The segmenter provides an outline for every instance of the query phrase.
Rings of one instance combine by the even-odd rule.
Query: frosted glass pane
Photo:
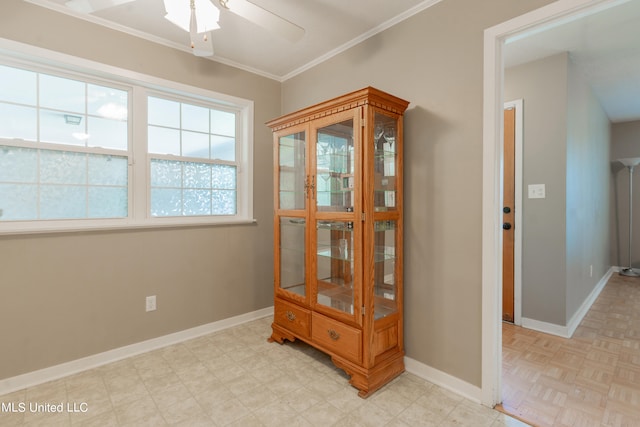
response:
[[[204,158],[209,158],[209,135],[207,134],[186,131],[182,131],[182,156]]]
[[[183,215],[211,215],[211,190],[184,190],[184,208]]]
[[[211,159],[217,159],[231,161],[235,161],[235,138],[230,138],[211,135],[211,140],[212,150]]]
[[[182,205],[181,190],[171,189],[151,189],[151,216],[178,216],[182,214]]]
[[[104,185],[127,186],[128,182],[128,163],[127,158],[105,155],[89,155],[88,160],[88,183],[91,185]]]
[[[151,153],[180,155],[180,131],[173,129],[161,128],[153,126],[148,126],[148,151]]]
[[[152,97],[148,97],[148,123],[152,125],[158,125],[167,127],[180,128],[180,103],[163,99]]]
[[[36,182],[38,165],[37,150],[31,149],[2,146],[0,148],[0,182],[13,182],[32,183]]]
[[[180,188],[182,185],[182,166],[181,162],[160,160],[151,160],[151,187],[169,187]]]
[[[235,128],[236,124],[235,115],[236,114],[217,110],[211,110],[211,133],[214,134],[235,137]]]
[[[184,188],[190,188],[211,189],[211,166],[207,164],[193,163],[184,163]]]
[[[186,104],[182,104],[182,128],[188,130],[209,133],[209,109],[202,107]]]
[[[37,185],[0,184],[0,221],[5,220],[28,220],[37,219]]]
[[[42,185],[40,195],[40,219],[53,219],[82,218],[86,217],[86,187],[82,186],[44,185]]]
[[[212,193],[213,215],[232,215],[236,213],[236,191],[220,190],[213,190]]]
[[[69,184],[86,184],[87,165],[86,162],[86,154],[58,151],[42,150],[40,154],[40,181],[44,183]]]
[[[11,105],[0,103],[0,138],[14,139],[20,139],[33,141],[37,140],[37,112],[35,108]]]
[[[101,147],[110,149],[127,150],[128,146],[128,135],[127,122],[123,121],[93,117],[88,117],[88,131],[89,137],[88,142],[88,146],[93,147]]]
[[[40,74],[40,105],[41,107],[68,111],[83,114],[85,113],[86,86],[84,82],[42,74]]]
[[[36,73],[29,71],[14,68],[5,66],[0,66],[0,100],[5,101],[36,106],[37,100],[37,94]]]
[[[85,146],[86,137],[85,124],[85,116],[76,116],[81,118],[80,124],[67,124],[63,113],[49,110],[40,110],[40,141],[47,142]]]
[[[89,197],[89,209],[88,216],[91,218],[108,218],[127,217],[128,213],[128,195],[127,188],[117,187],[89,187],[88,193]]]
[[[212,188],[219,189],[236,189],[236,167],[232,166],[214,165],[212,168]]]
[[[89,84],[87,87],[88,92],[87,97],[88,114],[96,115],[107,119],[122,120],[127,120],[128,116],[128,93],[125,91],[102,86]]]

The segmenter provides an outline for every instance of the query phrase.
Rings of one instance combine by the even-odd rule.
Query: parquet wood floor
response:
[[[614,274],[604,288],[571,338],[567,339],[526,329],[507,323],[503,324],[502,410],[525,421],[539,427],[625,427],[640,426],[640,278],[630,278]]]

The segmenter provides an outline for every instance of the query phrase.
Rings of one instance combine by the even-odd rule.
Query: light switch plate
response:
[[[532,184],[528,185],[528,197],[529,199],[544,198],[546,197],[546,193],[545,184]]]

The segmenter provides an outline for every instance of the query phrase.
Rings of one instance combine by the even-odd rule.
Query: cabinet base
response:
[[[368,369],[331,353],[327,351],[310,340],[300,338],[303,341],[317,349],[331,356],[331,360],[335,366],[343,370],[350,378],[349,383],[354,387],[359,390],[358,396],[362,398],[366,398],[395,378],[405,371],[404,362],[404,352],[400,352],[394,353],[385,358],[373,367]],[[295,335],[274,323],[272,326],[272,334],[268,339],[269,342],[276,342],[280,344],[284,344],[285,340],[292,342],[299,338]]]

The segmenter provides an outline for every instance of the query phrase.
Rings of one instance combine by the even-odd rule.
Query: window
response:
[[[126,218],[128,214],[128,173],[129,142],[127,126],[128,93],[120,89],[7,66],[0,66],[0,192],[1,221],[97,218]]]
[[[0,233],[75,229],[245,222],[252,222],[252,102],[114,68],[107,72],[79,59],[33,48],[42,58],[29,62],[9,56],[0,56]],[[71,62],[72,66],[60,61],[60,57]],[[1,48],[11,41],[0,41]]]
[[[148,97],[148,150],[150,159],[151,179],[151,216],[236,215],[236,210],[236,117],[234,113],[157,97]]]

